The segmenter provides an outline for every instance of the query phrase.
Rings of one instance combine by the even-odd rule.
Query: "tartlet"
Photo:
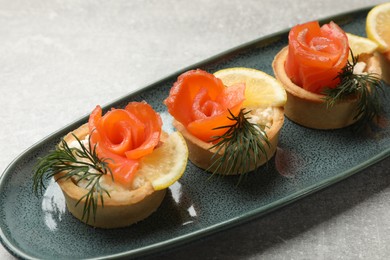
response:
[[[356,122],[357,118],[354,118],[357,107],[357,99],[355,96],[345,100],[339,101],[331,107],[328,106],[325,100],[325,95],[311,92],[304,89],[300,86],[294,84],[288,76],[285,70],[285,64],[288,53],[288,47],[284,47],[275,57],[272,64],[275,76],[284,86],[287,93],[287,101],[285,105],[285,115],[294,122],[303,126],[315,129],[337,129],[346,127]],[[377,56],[371,55],[364,55],[362,57],[366,56],[365,62],[368,66],[364,70],[380,75],[381,71],[379,65]]]
[[[273,94],[274,83],[281,93],[282,102],[284,105],[286,95],[284,89],[276,79],[258,70],[246,68],[230,68],[219,71],[226,81],[232,76],[235,82],[226,87],[224,80],[215,76],[218,72],[214,75],[199,69],[188,71],[180,75],[170,91],[170,96],[163,102],[168,106],[168,111],[174,118],[173,125],[183,136],[186,141],[189,152],[189,160],[198,167],[214,174],[227,175],[234,175],[243,174],[255,170],[272,158],[276,151],[280,131],[284,122],[284,110],[283,105],[267,106],[254,103],[250,107],[246,107],[250,99],[246,94],[250,86],[245,83],[247,79],[257,83],[258,77],[272,81],[270,87]],[[258,85],[252,87],[248,93],[253,93],[254,89],[262,87]],[[250,132],[255,134],[248,134],[247,129],[252,129]]]
[[[343,31],[333,22],[327,24],[320,28],[317,22],[310,22],[302,25],[298,25],[291,30],[289,36],[289,45],[283,48],[274,58],[272,65],[275,77],[282,83],[287,93],[287,101],[285,105],[285,115],[292,121],[298,124],[309,128],[326,130],[343,128],[351,125],[358,121],[360,118],[357,114],[359,103],[359,98],[355,95],[351,95],[338,100],[331,105],[327,102],[324,90],[338,87],[337,82],[344,68],[342,64],[347,64],[347,60],[349,51],[347,37]],[[320,41],[324,41],[326,37],[335,37],[338,35],[339,39],[340,51],[339,58],[335,58],[335,65],[331,65],[329,60],[327,67],[320,65],[323,59],[330,57],[335,56],[333,52],[321,54],[320,53],[324,47]],[[377,55],[364,53],[359,56],[358,62],[365,68],[358,74],[369,72],[373,74],[378,80],[381,75],[381,71]],[[325,26],[326,34],[315,39],[321,43],[318,47],[312,47],[313,43],[306,39],[303,35],[309,31],[309,28],[318,31],[322,30]],[[336,45],[332,38],[324,43],[325,45],[331,42],[327,48],[335,48],[332,44]],[[312,62],[314,55],[322,55],[324,56]],[[296,82],[305,82],[305,80],[310,81],[304,87]],[[293,80],[286,69],[288,63],[290,74],[295,75]],[[302,72],[309,72],[309,77]],[[313,65],[312,71],[307,70]],[[326,75],[327,71],[333,74]],[[328,86],[321,83],[327,82]],[[318,74],[317,78],[312,76]],[[291,50],[295,51],[290,55]],[[295,63],[295,67],[290,65]],[[316,65],[308,64],[311,62]],[[328,33],[333,31],[336,33]],[[302,61],[299,59],[307,59]]]
[[[131,188],[126,190],[111,191],[109,196],[103,193],[104,199],[104,207],[99,199],[98,202],[97,213],[94,220],[89,220],[87,224],[101,228],[115,228],[128,226],[146,218],[157,210],[163,200],[166,193],[166,189],[156,191],[148,180],[140,176],[136,176]],[[86,218],[83,219],[83,211],[85,203],[85,198],[79,202],[80,198],[86,194],[88,190],[78,186],[73,179],[61,178],[64,173],[54,176],[64,195],[67,207],[71,214],[81,221],[86,223]],[[75,141],[73,134],[79,139],[82,140],[89,134],[88,125],[85,124],[63,137],[65,142],[70,143]]]
[[[55,149],[43,157],[38,159],[33,176],[33,187],[36,193],[45,189],[44,180],[54,177],[62,191],[66,202],[67,208],[73,216],[85,223],[94,227],[105,228],[118,228],[128,226],[144,219],[156,211],[162,202],[166,193],[166,189],[180,178],[183,174],[187,165],[188,151],[183,137],[177,132],[168,134],[162,130],[162,121],[160,116],[147,102],[129,102],[124,109],[117,109],[113,108],[104,114],[100,106],[96,106],[90,115],[87,123],[65,135]]]

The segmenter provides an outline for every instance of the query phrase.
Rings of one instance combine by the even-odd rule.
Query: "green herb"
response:
[[[324,93],[326,96],[325,100],[326,100],[328,107],[332,107],[336,102],[353,97],[357,97],[358,101],[356,114],[354,116],[355,123],[354,124],[354,129],[360,131],[369,123],[373,121],[376,117],[380,115],[382,111],[382,106],[380,100],[380,95],[379,91],[383,92],[382,83],[380,76],[374,73],[354,74],[353,72],[354,68],[358,61],[358,56],[353,56],[352,50],[351,52],[352,62],[348,61],[346,65],[336,78],[340,79],[340,82],[335,89],[325,89]]]
[[[49,179],[58,174],[63,173],[63,175],[58,179],[68,179],[74,177],[76,185],[82,181],[86,182],[85,188],[89,191],[80,198],[76,204],[76,207],[85,197],[85,203],[83,211],[82,220],[85,220],[88,224],[91,212],[95,221],[98,202],[100,198],[103,207],[104,203],[103,195],[106,194],[110,196],[109,192],[100,185],[100,179],[105,175],[109,173],[113,179],[112,173],[107,164],[108,159],[99,158],[96,151],[96,144],[93,148],[89,139],[88,149],[75,135],[73,135],[81,148],[70,148],[67,143],[67,142],[62,139],[58,148],[42,158],[39,158],[37,163],[34,167],[33,184],[33,188],[36,195],[41,194],[45,188],[44,181],[45,179]]]
[[[236,117],[229,109],[230,116],[229,119],[234,122],[231,125],[221,126],[214,129],[228,129],[223,135],[213,137],[212,142],[219,141],[209,149],[216,149],[216,151],[212,157],[213,163],[207,170],[214,169],[212,173],[223,172],[225,176],[237,172],[241,172],[243,173],[248,172],[251,164],[256,165],[259,159],[264,155],[268,160],[263,140],[267,146],[270,147],[270,143],[263,127],[249,121],[247,115],[250,111],[245,112],[242,108]],[[222,156],[218,157],[219,152],[222,152]]]

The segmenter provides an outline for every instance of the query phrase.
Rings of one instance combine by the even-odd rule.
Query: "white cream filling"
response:
[[[367,65],[365,62],[360,61],[356,63],[353,69],[353,74],[357,75],[362,74],[367,74],[367,72],[364,72],[365,69]]]
[[[273,120],[273,108],[271,107],[257,107],[255,108],[246,108],[251,111],[250,112],[247,116],[248,116],[248,121],[253,124],[256,124],[263,128],[269,128],[272,126]]]

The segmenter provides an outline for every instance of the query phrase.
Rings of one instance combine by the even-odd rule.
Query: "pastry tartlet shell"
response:
[[[215,167],[210,167],[213,162],[212,157],[216,152],[216,148],[210,149],[214,145],[211,143],[205,142],[196,137],[187,131],[184,125],[174,119],[173,126],[182,134],[187,144],[189,152],[189,159],[193,164],[202,169],[207,170],[211,172],[215,171]],[[269,146],[263,142],[264,148],[265,146],[267,156],[261,155],[261,159],[257,161],[256,165],[253,163],[251,163],[248,172],[256,169],[267,162],[275,154],[279,138],[279,134],[281,129],[284,122],[284,118],[283,107],[273,107],[273,122],[270,128],[266,129],[266,133],[271,146]],[[218,169],[215,173],[223,175],[226,175],[226,173]],[[230,175],[242,174],[246,172],[236,171]],[[214,159],[221,157],[222,152],[218,153]]]
[[[335,129],[347,127],[352,124],[357,120],[355,117],[357,109],[357,98],[355,97],[336,102],[332,107],[328,107],[324,99],[326,96],[310,92],[293,83],[287,75],[285,69],[285,63],[288,52],[288,47],[285,47],[276,55],[272,64],[275,76],[283,85],[285,87],[287,94],[287,101],[285,105],[285,115],[292,121],[303,126],[315,129]]]
[[[95,220],[91,212],[90,218],[87,224],[95,227],[104,228],[116,228],[128,226],[144,219],[153,213],[161,204],[166,193],[166,189],[157,191],[156,192],[150,182],[145,180],[140,187],[133,190],[119,191],[111,191],[109,198],[106,193],[103,195],[104,201],[104,207],[103,207],[99,198]],[[76,206],[77,203],[82,196],[88,192],[87,190],[76,185],[71,179],[59,178],[66,173],[55,175],[55,179],[59,185],[65,197],[67,207],[71,214],[81,221],[85,223],[85,219],[82,221],[83,210],[85,203],[85,198]],[[72,132],[67,134],[64,139],[68,144],[74,140],[75,140],[72,134],[76,135],[81,141],[89,134],[88,125],[85,124]]]

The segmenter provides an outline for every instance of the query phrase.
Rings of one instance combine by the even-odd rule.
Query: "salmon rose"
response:
[[[224,85],[221,80],[217,78],[213,75],[202,70],[199,69],[186,72],[180,75],[170,91],[169,97],[164,101],[170,114],[179,122],[184,125],[187,130],[194,136],[205,142],[210,142],[216,136],[221,136],[226,132],[226,128],[216,129],[221,126],[231,125],[232,121],[227,117],[231,117],[230,112],[234,115],[238,115],[242,107],[243,102],[245,98],[245,85],[241,84],[227,88]]]
[[[292,82],[306,90],[316,93],[321,93],[326,88],[335,88],[340,81],[336,78],[341,70],[346,65],[349,53],[348,39],[344,31],[338,25],[333,22],[326,24],[321,27],[317,21],[311,22],[296,26],[292,28],[289,34],[289,41],[288,54],[285,65],[286,72]]]
[[[154,148],[158,145],[161,133],[162,121],[158,113],[156,113],[150,105],[145,102],[131,102],[123,109],[112,109],[102,116],[102,110],[100,106],[96,107],[91,114],[88,122],[90,137],[91,147],[96,147],[96,151],[99,157],[110,158],[107,161],[115,179],[118,183],[126,184],[131,182],[139,166],[139,160],[144,156],[153,152]]]

